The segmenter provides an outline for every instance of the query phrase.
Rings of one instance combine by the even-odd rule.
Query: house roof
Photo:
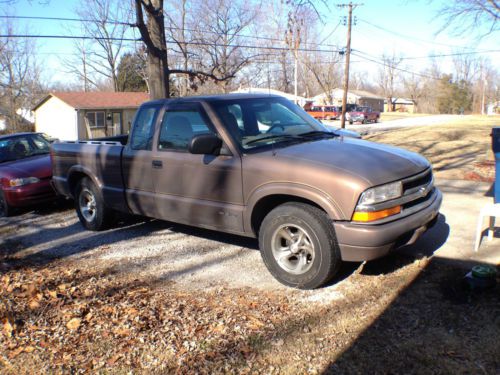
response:
[[[142,92],[51,92],[44,99],[33,108],[33,111],[37,109],[52,97],[56,97],[67,104],[76,109],[96,109],[119,108],[135,108],[140,106],[144,102],[149,100],[149,94]]]

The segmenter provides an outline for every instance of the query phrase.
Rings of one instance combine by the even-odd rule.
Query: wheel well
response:
[[[68,184],[69,190],[73,196],[74,198],[75,189],[79,181],[85,177],[88,177],[87,174],[86,174],[82,172],[75,172],[71,174],[68,179]]]
[[[259,231],[260,226],[266,215],[276,207],[285,203],[294,202],[298,202],[305,203],[318,208],[324,211],[323,208],[314,202],[300,197],[289,195],[270,195],[259,200],[255,205],[252,211],[251,220],[252,231],[257,235]]]

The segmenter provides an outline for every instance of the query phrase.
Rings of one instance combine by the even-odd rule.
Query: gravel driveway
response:
[[[208,289],[226,286],[232,288],[243,288],[247,287],[265,290],[281,291],[286,294],[301,299],[326,302],[342,298],[342,282],[316,291],[300,291],[285,287],[276,281],[267,270],[260,257],[257,240],[140,217],[122,217],[112,229],[101,232],[86,231],[80,224],[72,207],[67,203],[65,207],[36,210],[10,218],[0,220],[0,235],[16,257],[35,261],[42,264],[56,259],[77,262],[79,268],[99,266],[112,267],[128,278],[151,279],[173,283],[184,289]],[[351,263],[350,270],[354,269],[359,265]]]

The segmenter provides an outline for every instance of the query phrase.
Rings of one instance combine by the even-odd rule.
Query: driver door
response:
[[[188,145],[192,137],[198,134],[209,133],[216,133],[215,129],[202,107],[199,103],[185,103],[181,104],[171,104],[164,113],[154,145],[153,152],[153,177],[155,192],[155,199],[159,217],[166,220],[234,232],[243,232],[242,216],[243,206],[241,160],[238,155],[225,156],[205,155],[195,155],[188,152]]]

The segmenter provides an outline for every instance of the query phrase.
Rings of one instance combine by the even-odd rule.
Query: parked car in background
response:
[[[307,113],[313,117],[313,118],[323,120],[334,120],[338,119],[342,112],[341,108],[334,106],[312,106],[307,111]]]
[[[50,144],[40,133],[19,133],[5,136],[0,136],[0,217],[10,215],[14,207],[22,207],[44,202],[55,200],[56,196],[55,192],[51,185],[52,169],[50,155]]]
[[[352,111],[346,113],[346,120],[351,124],[358,122],[364,124],[368,122],[373,122],[375,123],[379,121],[380,116],[380,112],[374,111],[369,107],[365,106],[360,106]]]

